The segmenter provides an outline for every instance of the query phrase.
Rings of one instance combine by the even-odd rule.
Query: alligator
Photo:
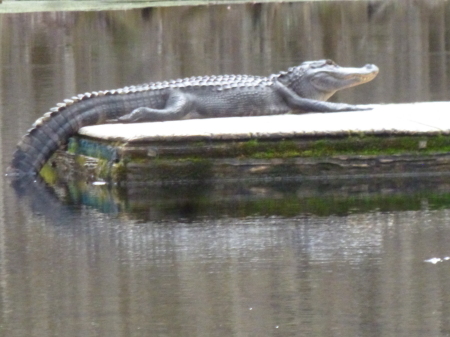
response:
[[[90,125],[109,123],[133,123],[137,122],[179,120],[185,118],[200,118],[270,115],[293,113],[355,111],[370,108],[342,103],[325,102],[337,91],[371,81],[379,73],[376,65],[368,64],[360,68],[341,67],[330,60],[307,61],[300,65],[267,77],[244,75],[228,75],[193,77],[169,81],[157,82],[111,90],[92,92],[78,95],[59,103],[35,122],[18,144],[9,169],[9,174],[18,177],[25,175],[36,175],[55,151],[81,128]]]

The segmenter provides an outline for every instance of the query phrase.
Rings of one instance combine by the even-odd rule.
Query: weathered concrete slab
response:
[[[322,135],[327,136],[346,135],[350,133],[381,134],[423,134],[450,133],[450,102],[425,102],[423,103],[376,105],[373,110],[367,111],[332,113],[315,113],[311,114],[229,118],[211,119],[199,119],[179,121],[145,123],[133,124],[109,124],[85,127],[78,131],[80,135],[104,140],[125,142],[130,143],[135,142],[195,140],[222,139],[272,138]]]
[[[78,135],[70,140],[67,152],[59,152],[52,162],[62,176],[81,175],[81,179],[104,179],[118,182],[158,184],[164,182],[211,180],[232,181],[250,179],[288,179],[301,177],[309,179],[367,177],[450,175],[450,102],[432,102],[427,103],[376,105],[373,110],[337,113],[206,119],[132,124],[111,124],[86,127],[81,129]]]

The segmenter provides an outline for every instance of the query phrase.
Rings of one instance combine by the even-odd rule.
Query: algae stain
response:
[[[127,177],[127,160],[122,160],[117,163],[112,165],[111,168],[110,175],[112,180],[115,181],[125,181]]]
[[[234,152],[241,158],[265,159],[303,157],[327,157],[337,155],[382,155],[405,154],[415,154],[419,155],[424,154],[450,152],[450,137],[441,135],[424,137],[414,136],[376,136],[361,134],[347,136],[343,138],[326,138],[314,140],[299,141],[293,140],[270,141],[252,140],[239,144],[235,147]]]
[[[324,158],[343,155],[348,156],[355,156],[366,155],[375,156],[408,154],[417,156],[450,152],[450,136],[446,135],[426,136],[410,136],[400,135],[388,136],[358,134],[354,134],[343,137],[288,139],[277,140],[257,139],[250,139],[246,141],[212,142],[195,142],[183,145],[180,151],[178,145],[168,149],[166,155],[163,150],[158,156],[149,158],[140,151],[135,152],[129,151],[124,157],[123,152],[119,162],[114,158],[96,157],[98,161],[95,171],[99,178],[120,181],[126,180],[129,173],[135,170],[145,170],[152,179],[172,180],[195,179],[202,179],[214,175],[213,171],[218,159],[267,159],[280,159],[283,165],[289,164],[291,158]],[[69,142],[68,151],[78,153],[80,143],[74,141]],[[45,167],[42,172],[50,181],[55,179],[52,172],[51,167]],[[86,165],[86,157],[78,154],[75,158],[78,165],[82,167]],[[286,173],[295,174],[300,172],[291,172],[284,167],[279,166],[279,174]]]
[[[43,179],[45,182],[51,185],[55,184],[58,179],[58,175],[55,169],[51,167],[51,165],[47,163],[42,168],[39,174]]]

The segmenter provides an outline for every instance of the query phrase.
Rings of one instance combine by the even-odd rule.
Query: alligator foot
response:
[[[339,109],[339,111],[362,111],[373,110],[374,106],[368,105],[348,105],[346,104]]]

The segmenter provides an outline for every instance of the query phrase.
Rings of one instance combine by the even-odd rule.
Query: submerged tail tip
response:
[[[26,176],[36,176],[36,171],[34,165],[31,164],[28,157],[25,152],[18,148],[14,153],[10,165],[7,167],[5,176],[10,177],[16,179]]]
[[[29,166],[26,168],[13,166],[11,163],[11,165],[7,167],[5,175],[5,177],[7,177],[14,180],[17,180],[24,177],[31,177],[36,176],[36,172],[30,167]]]

